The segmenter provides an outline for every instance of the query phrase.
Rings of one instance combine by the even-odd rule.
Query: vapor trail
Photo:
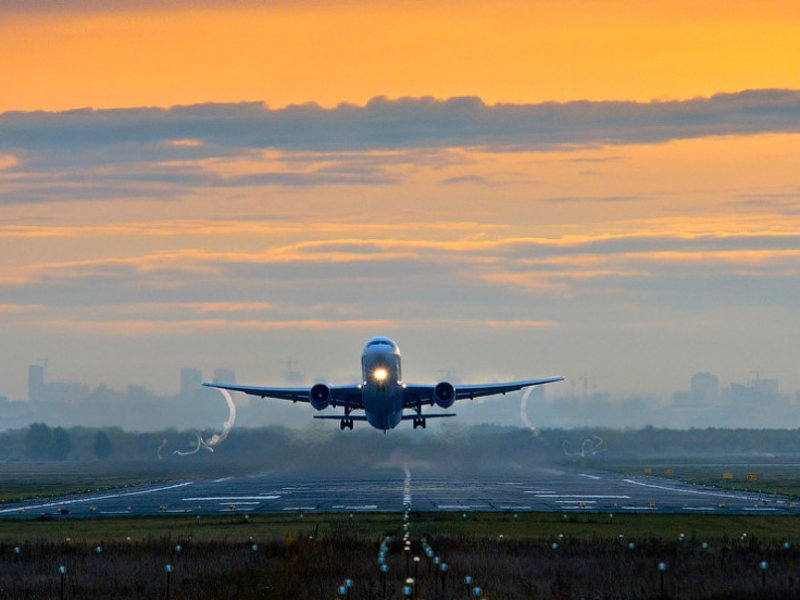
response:
[[[179,451],[177,449],[174,453],[180,456],[186,456],[195,454],[202,448],[212,452],[214,451],[214,447],[218,445],[226,439],[235,422],[236,414],[236,406],[228,390],[217,388],[220,393],[224,396],[229,409],[229,418],[224,422],[222,432],[211,436],[208,440],[204,439],[201,434],[197,433],[197,441],[195,446],[192,450],[186,451]]]
[[[582,458],[591,457],[603,452],[606,450],[603,440],[598,435],[593,435],[592,438],[584,439],[578,452],[572,452],[568,451],[569,443],[566,439],[562,443],[562,448],[566,456],[575,458],[576,457]]]
[[[158,447],[157,452],[157,456],[158,460],[162,460],[163,459],[162,452],[163,448],[167,445],[168,441],[165,437],[162,441],[161,445]]]
[[[529,419],[527,415],[527,403],[528,399],[534,388],[532,387],[528,387],[523,394],[521,398],[520,405],[520,417],[523,423],[532,433],[535,437],[539,437],[539,431],[534,426]]]

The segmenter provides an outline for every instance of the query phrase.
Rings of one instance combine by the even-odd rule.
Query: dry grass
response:
[[[311,515],[300,521],[296,515],[258,515],[245,524],[240,517],[219,518],[197,527],[177,518],[67,520],[45,524],[18,520],[2,522],[7,532],[28,533],[17,554],[9,536],[0,547],[0,598],[59,598],[61,580],[57,567],[66,566],[65,598],[164,598],[167,591],[166,564],[175,566],[170,578],[171,598],[251,598],[306,599],[335,598],[337,587],[348,577],[354,581],[350,600],[384,597],[377,559],[379,542],[386,531],[399,531],[400,515],[356,515],[353,523],[344,515]],[[658,562],[669,564],[664,576],[665,595],[678,598],[789,598],[800,581],[800,545],[783,548],[781,525],[795,527],[793,518],[698,517],[692,536],[692,517],[641,515],[610,525],[606,515],[581,515],[564,524],[559,515],[521,514],[518,520],[507,514],[469,515],[468,524],[458,515],[412,514],[414,542],[427,531],[430,545],[450,566],[443,590],[441,577],[435,577],[417,542],[411,551],[424,557],[417,570],[417,598],[466,598],[463,577],[470,574],[491,598],[656,598],[662,594]],[[400,598],[407,565],[398,541],[390,544],[387,598]],[[66,541],[65,534],[79,534],[83,526],[93,528],[87,537]],[[686,527],[686,538],[679,542],[672,534],[677,527]],[[53,536],[37,537],[38,527],[51,527]],[[769,562],[764,585],[759,562]],[[751,525],[751,534],[742,539],[741,527]],[[759,536],[760,522],[771,535]],[[620,539],[617,526],[630,533]],[[512,533],[499,537],[497,527]],[[698,538],[697,530],[711,535]]]

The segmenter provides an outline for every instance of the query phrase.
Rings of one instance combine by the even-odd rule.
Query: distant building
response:
[[[705,407],[717,404],[720,398],[719,381],[718,377],[709,372],[698,372],[693,375],[690,380],[690,391],[677,391],[673,393],[673,400],[675,405],[679,407],[690,408]]]
[[[43,400],[50,402],[57,402],[75,405],[80,403],[86,400],[90,394],[90,388],[86,385],[82,383],[74,381],[57,381],[53,382],[45,382],[43,389]]]
[[[44,399],[45,371],[43,366],[39,365],[30,365],[28,371],[28,396],[29,402],[39,402]]]
[[[202,375],[201,371],[197,369],[188,367],[183,367],[180,371],[180,396],[193,396],[201,389]]]
[[[758,378],[750,382],[751,385],[731,384],[729,390],[730,402],[736,405],[763,405],[764,402],[772,402],[780,399],[778,381],[774,379],[762,379]]]
[[[690,391],[693,401],[698,404],[715,404],[719,399],[719,381],[718,377],[709,372],[700,372],[693,375],[690,382]]]
[[[236,378],[235,371],[231,369],[218,367],[214,370],[213,379],[213,383],[228,384],[236,384]]]
[[[770,396],[779,395],[778,380],[774,379],[765,379],[757,378],[751,382],[751,387],[756,394]]]

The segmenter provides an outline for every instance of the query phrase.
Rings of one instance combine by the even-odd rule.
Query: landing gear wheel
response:
[[[347,428],[351,430],[353,430],[353,419],[345,418],[344,418],[340,420],[340,430],[344,430]]]
[[[426,419],[423,417],[415,417],[413,420],[413,428],[415,429],[418,427],[422,427],[424,430],[426,427]]]

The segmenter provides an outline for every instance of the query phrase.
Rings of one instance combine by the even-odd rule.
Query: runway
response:
[[[798,514],[800,507],[788,499],[775,495],[728,491],[684,484],[653,476],[626,476],[607,472],[568,467],[530,469],[524,476],[468,479],[416,476],[410,468],[401,466],[394,478],[385,476],[352,480],[288,480],[265,474],[144,486],[1,506],[0,517],[40,517],[44,515],[58,515],[79,517],[121,515],[247,513],[402,511],[404,502],[411,502],[415,511],[452,511],[633,512],[749,514]]]

